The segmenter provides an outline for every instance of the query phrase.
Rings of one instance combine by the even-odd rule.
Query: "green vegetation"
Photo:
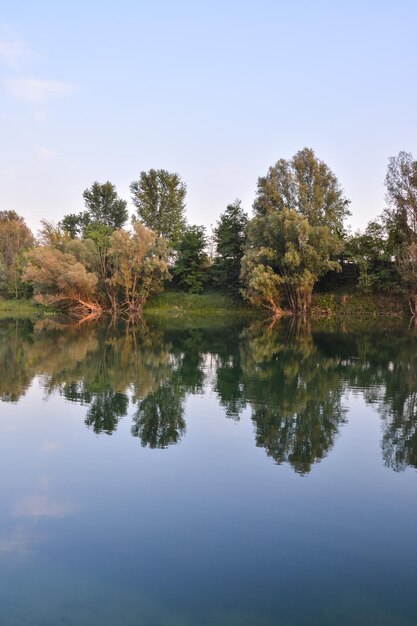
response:
[[[227,294],[214,291],[200,294],[187,293],[169,290],[155,296],[149,300],[146,312],[151,314],[155,313],[173,316],[180,316],[192,314],[205,315],[209,315],[222,313],[226,314],[235,313],[247,314],[253,313],[253,309],[249,307],[240,299],[234,298]]]
[[[340,268],[336,257],[341,253],[345,218],[348,214],[349,201],[345,199],[337,179],[324,162],[317,159],[313,151],[305,148],[288,161],[282,159],[272,166],[265,177],[259,178],[257,195],[254,205],[255,216],[249,225],[247,246],[242,262],[242,276],[245,284],[244,293],[249,302],[266,307],[275,315],[281,314],[283,298],[294,314],[306,315],[310,306],[313,288],[318,279],[325,273]]]
[[[201,226],[190,226],[185,229],[178,243],[176,261],[173,268],[173,274],[181,288],[185,291],[196,294],[201,293],[207,278],[206,268],[208,267],[208,257],[205,251],[206,243],[205,229]]]
[[[204,226],[188,225],[185,214],[186,187],[178,174],[162,170],[143,172],[130,186],[137,213],[128,227],[127,202],[118,196],[115,186],[109,181],[102,184],[96,181],[83,193],[84,211],[66,215],[57,226],[44,219],[37,239],[15,211],[0,211],[0,297],[18,299],[32,296],[37,303],[51,306],[81,319],[109,312],[114,317],[140,318],[144,308],[180,313],[246,310],[248,306],[267,311],[274,316],[286,314],[305,317],[309,314],[398,315],[407,306],[413,317],[417,317],[417,163],[409,153],[402,152],[389,160],[386,179],[387,207],[380,217],[371,221],[363,232],[349,233],[346,225],[349,203],[334,173],[307,147],[288,160],[280,159],[259,179],[251,220],[244,211],[239,200],[226,206],[209,238]],[[162,295],[172,281],[173,289]]]
[[[31,299],[13,299],[15,300],[8,299],[6,300],[0,299],[0,318],[12,318],[16,319],[20,318],[25,319],[44,317],[46,315],[50,314],[53,310],[47,307],[37,304]]]
[[[137,210],[138,217],[147,227],[166,239],[175,249],[177,241],[181,238],[186,226],[185,209],[186,186],[181,180],[178,174],[161,169],[157,170],[152,169],[147,172],[142,171],[138,180],[131,183],[132,200]]]
[[[214,284],[222,289],[226,289],[235,296],[239,294],[241,265],[243,255],[247,237],[248,218],[246,214],[242,209],[240,200],[236,200],[233,204],[229,204],[217,223],[214,233],[214,240],[216,248],[216,254],[213,262],[212,273]]]
[[[315,293],[312,298],[311,313],[314,317],[321,316],[352,317],[371,317],[394,316],[401,317],[407,313],[407,308],[403,298],[382,293],[376,294],[366,294],[355,292],[351,293]]]

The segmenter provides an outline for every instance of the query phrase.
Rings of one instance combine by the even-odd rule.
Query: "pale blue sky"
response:
[[[66,213],[83,209],[82,191],[94,181],[112,180],[121,196],[130,200],[129,184],[141,171],[154,167],[177,171],[188,185],[187,212],[190,223],[213,224],[226,205],[238,196],[250,214],[258,177],[275,161],[309,145],[334,171],[352,202],[352,227],[363,226],[384,208],[384,179],[388,157],[403,149],[416,153],[417,68],[417,3],[412,1],[305,1],[207,2],[77,1],[7,1],[0,8],[0,86],[1,92],[0,209],[16,209],[36,231],[41,216],[57,221]]]

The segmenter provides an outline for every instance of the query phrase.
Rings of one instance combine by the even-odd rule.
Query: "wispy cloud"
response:
[[[21,62],[32,56],[32,53],[26,44],[23,43],[20,37],[13,28],[10,27],[7,23],[0,19],[0,63],[4,63],[12,68],[16,68],[20,66]]]
[[[58,155],[58,153],[52,149],[46,147],[40,146],[36,146],[36,151],[39,156],[43,158],[50,159],[56,158]]]
[[[77,91],[78,87],[71,83],[60,81],[42,80],[31,78],[14,79],[6,80],[4,84],[8,93],[13,97],[19,100],[27,101],[35,103],[44,103],[51,99],[64,97]]]
[[[0,40],[0,60],[10,66],[13,67],[17,66],[22,59],[29,56],[29,52],[26,46],[20,42],[12,41],[8,41]]]

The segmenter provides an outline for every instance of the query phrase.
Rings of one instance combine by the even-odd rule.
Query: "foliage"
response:
[[[139,219],[150,229],[167,239],[169,243],[175,247],[185,228],[186,222],[184,214],[185,206],[186,187],[177,173],[171,173],[162,169],[150,169],[149,172],[142,171],[138,180],[132,182],[130,186],[132,193],[132,200],[137,210]]]
[[[359,270],[358,288],[364,293],[368,293],[374,291],[387,291],[398,290],[398,278],[395,274],[391,258],[389,241],[384,224],[377,220],[369,222],[363,233],[359,232],[347,238],[343,253],[345,258],[356,264]]]
[[[237,200],[233,204],[229,204],[219,220],[214,231],[214,238],[216,249],[216,257],[214,262],[213,271],[214,279],[216,284],[221,287],[229,290],[235,294],[239,294],[239,280],[243,250],[246,240],[246,234],[248,219],[246,214],[241,207],[241,201]]]
[[[184,232],[178,243],[177,250],[177,258],[173,270],[173,274],[182,288],[191,293],[201,293],[206,279],[206,271],[208,264],[208,258],[205,251],[206,241],[205,230],[203,226],[190,226]]]
[[[340,239],[325,226],[312,226],[306,218],[300,215],[293,209],[285,208],[281,211],[270,211],[253,219],[249,225],[247,247],[242,262],[242,278],[245,284],[244,295],[252,303],[266,307],[276,314],[281,313],[281,303],[286,298],[292,311],[305,314],[310,304],[313,287],[318,278],[327,271],[338,269],[338,263],[331,260],[331,256],[338,253],[341,248]]]
[[[241,299],[236,299],[227,294],[216,291],[210,291],[198,294],[180,292],[182,291],[168,289],[161,293],[150,299],[147,308],[147,312],[162,314],[166,314],[180,318],[184,315],[210,315],[225,314],[230,317],[230,313],[250,313],[254,311]]]
[[[86,236],[86,230],[92,226],[102,225],[114,230],[122,228],[128,219],[127,202],[118,197],[115,186],[109,181],[103,184],[95,181],[90,188],[87,188],[83,193],[86,210],[78,214],[69,214],[64,217],[60,224],[63,230],[67,232],[73,238],[80,236]]]
[[[400,152],[397,157],[390,157],[385,183],[387,191],[386,197],[388,204],[385,214],[386,224],[398,269],[403,285],[408,293],[410,306],[413,315],[417,315],[417,163],[410,153]]]
[[[340,251],[344,228],[343,220],[348,214],[349,201],[345,199],[337,179],[325,163],[316,158],[313,150],[306,148],[299,152],[289,161],[282,159],[270,168],[266,176],[258,179],[258,188],[254,208],[255,217],[249,225],[247,243],[242,263],[241,277],[245,285],[242,293],[250,302],[267,307],[276,315],[282,313],[281,304],[285,296],[292,312],[306,314],[310,305],[313,285],[326,271],[339,269],[339,264],[333,260]]]
[[[101,309],[98,302],[97,285],[97,276],[89,271],[72,255],[48,246],[40,246],[32,251],[28,256],[28,263],[25,269],[24,278],[33,285],[35,301],[44,304],[54,304],[60,306],[69,307],[74,310],[85,311],[97,311]]]
[[[258,179],[257,197],[254,203],[254,211],[256,216],[264,216],[271,212],[292,209],[302,216],[308,219],[310,226],[326,226],[341,238],[344,234],[344,219],[350,214],[348,209],[349,201],[345,198],[337,178],[325,163],[317,158],[312,149],[304,148],[293,156],[290,160],[280,159],[275,165],[270,167],[266,176]]]
[[[34,238],[32,233],[26,224],[23,218],[14,211],[0,211],[0,292],[3,296],[17,298],[28,295],[27,287],[22,283],[22,279],[24,259],[24,253],[34,245]]]
[[[133,233],[123,230],[114,231],[110,241],[109,257],[112,268],[111,277],[108,282],[119,291],[120,308],[132,314],[141,312],[150,295],[162,289],[164,281],[170,278],[168,270],[168,250],[165,240],[154,233],[138,221],[133,225]]]

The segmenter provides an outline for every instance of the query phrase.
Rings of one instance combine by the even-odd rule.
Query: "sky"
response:
[[[83,210],[82,192],[96,180],[114,182],[120,196],[128,200],[132,214],[129,186],[144,169],[161,168],[178,172],[187,186],[187,216],[190,223],[213,225],[229,203],[239,198],[250,215],[258,177],[265,175],[269,166],[307,146],[333,170],[351,202],[351,228],[363,228],[384,209],[384,179],[389,157],[404,149],[417,155],[416,117],[417,105],[417,36],[417,2],[409,0],[368,0],[214,1],[144,2],[137,0],[67,2],[11,0],[0,4],[0,210],[16,209],[36,233],[42,217],[57,223],[65,213]]]

